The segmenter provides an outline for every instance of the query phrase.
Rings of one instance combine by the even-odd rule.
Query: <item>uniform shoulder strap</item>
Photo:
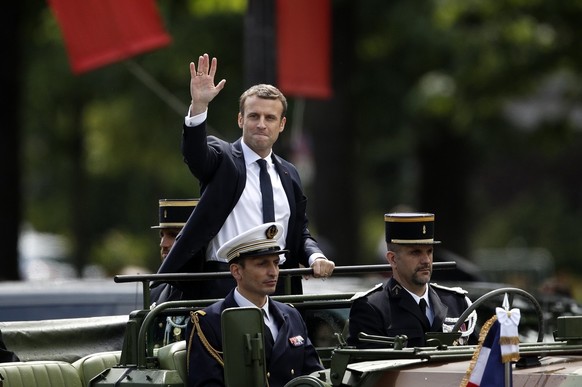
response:
[[[468,292],[462,288],[460,287],[449,287],[437,284],[438,283],[430,283],[430,286],[440,289],[448,291],[462,295],[466,295]]]
[[[353,301],[353,300],[368,296],[369,295],[379,290],[383,289],[383,285],[384,284],[381,283],[377,284],[373,287],[372,288],[362,292],[358,292],[354,294],[350,300]]]
[[[222,356],[222,352],[215,349],[208,341],[201,329],[199,321],[200,316],[204,316],[207,314],[202,310],[199,310],[190,312],[190,317],[193,324],[193,328],[190,335],[188,343],[187,360],[187,371],[189,374],[190,357],[192,341],[193,341],[195,331],[201,342],[204,347],[213,358],[224,368],[224,361]]]

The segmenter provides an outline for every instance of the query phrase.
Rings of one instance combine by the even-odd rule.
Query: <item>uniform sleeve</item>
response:
[[[190,319],[188,326],[187,334],[188,354],[188,387],[209,386],[224,386],[224,368],[210,353],[205,347],[196,330],[191,334],[194,327]],[[218,351],[223,351],[218,338],[219,332],[215,331],[208,317],[204,316],[199,317],[200,327],[209,344]]]
[[[347,341],[348,344],[360,348],[383,348],[384,346],[377,344],[365,342],[361,342],[358,338],[358,333],[363,332],[372,335],[377,335],[382,336],[387,335],[383,328],[387,325],[383,320],[379,312],[368,302],[367,298],[361,298],[353,301],[349,317],[349,335]]]

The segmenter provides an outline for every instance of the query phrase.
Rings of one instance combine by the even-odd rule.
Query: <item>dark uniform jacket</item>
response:
[[[186,162],[193,175],[199,179],[201,186],[201,196],[198,204],[177,238],[174,245],[157,273],[180,273],[210,271],[204,267],[206,249],[210,241],[219,231],[243,192],[246,182],[246,167],[240,140],[230,143],[206,134],[206,121],[199,126],[191,127],[184,126],[182,146],[182,152]],[[310,234],[306,212],[307,199],[303,193],[299,173],[292,164],[273,154],[273,162],[279,175],[289,203],[290,211],[289,223],[285,225],[287,232],[285,249],[290,250],[281,268],[298,268],[300,263],[309,268],[308,258],[311,254],[322,252]],[[194,283],[175,283],[184,293],[183,298],[222,298],[236,285],[231,279],[224,287],[222,283],[198,285]],[[292,294],[302,294],[301,277],[292,277]],[[284,281],[280,280],[278,285],[277,294],[281,294]],[[153,301],[164,301],[152,298]]]
[[[273,345],[265,339],[265,351],[268,382],[270,387],[283,386],[293,378],[323,369],[316,351],[308,337],[306,326],[299,312],[291,306],[270,299],[269,304],[271,314],[279,326],[279,332],[276,340]],[[193,327],[191,319],[187,328],[187,333],[189,352],[189,368],[188,387],[205,386],[224,386],[224,374],[223,367],[209,353],[202,343],[197,334],[191,335]],[[200,326],[201,330],[212,347],[218,351],[222,351],[221,314],[225,309],[238,306],[234,299],[234,289],[223,299],[204,309],[206,314],[199,317]]]
[[[393,337],[397,335],[406,335],[408,339],[407,347],[425,346],[425,332],[443,332],[443,324],[452,328],[457,321],[459,316],[466,310],[470,302],[462,289],[441,287],[435,284],[429,284],[428,288],[430,305],[434,313],[433,325],[429,325],[429,320],[421,311],[416,300],[392,277],[382,286],[378,286],[354,300],[349,314],[349,331],[348,344],[360,348],[386,348],[386,345],[358,341],[358,333],[363,332],[373,335]],[[474,335],[469,339],[469,343],[476,343],[477,339]]]

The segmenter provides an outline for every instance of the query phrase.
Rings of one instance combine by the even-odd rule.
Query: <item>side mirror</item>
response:
[[[266,370],[264,346],[264,321],[261,309],[254,307],[238,307],[223,310],[221,318],[225,383],[227,387],[266,386]]]

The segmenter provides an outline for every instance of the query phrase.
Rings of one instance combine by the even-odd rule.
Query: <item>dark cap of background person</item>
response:
[[[151,227],[152,229],[175,228],[182,228],[197,205],[199,201],[198,199],[159,199],[159,224]]]

